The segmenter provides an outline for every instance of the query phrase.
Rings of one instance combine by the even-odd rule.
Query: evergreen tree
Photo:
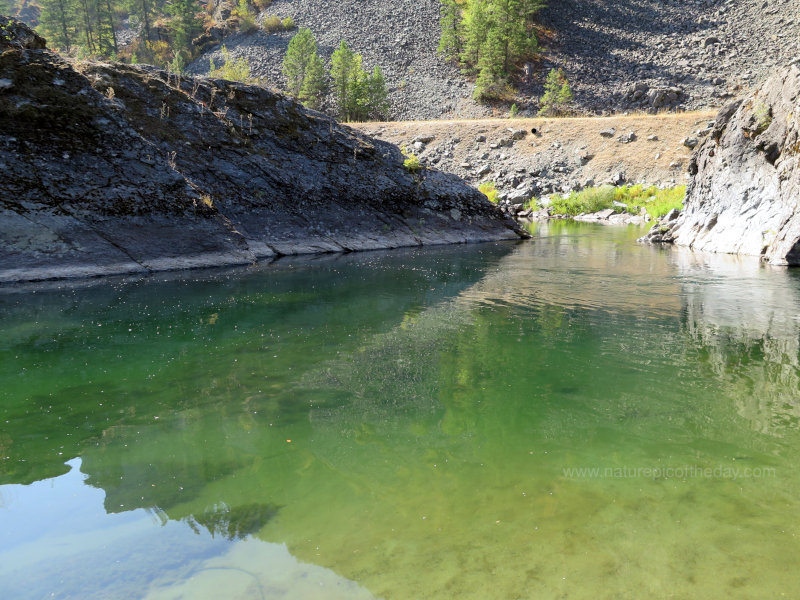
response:
[[[529,36],[524,14],[525,6],[523,0],[492,0],[491,9],[493,28],[496,32],[496,41],[502,48],[502,57],[498,56],[494,60],[502,60],[502,69],[505,74],[510,74],[513,64],[522,56],[533,52],[536,48],[535,37]]]
[[[318,54],[314,53],[311,58],[307,66],[306,75],[299,96],[300,101],[306,106],[313,109],[319,108],[328,90],[328,76],[321,59]]]
[[[560,115],[564,113],[571,102],[573,97],[567,78],[562,69],[551,69],[547,76],[544,89],[545,93],[540,99],[541,108],[539,112],[540,115]]]
[[[458,58],[462,51],[462,25],[461,6],[454,0],[443,0],[440,9],[440,24],[442,32],[438,47],[438,51],[443,54],[448,58]]]
[[[344,121],[354,120],[359,112],[359,99],[363,82],[362,57],[351,50],[343,39],[339,46],[332,56],[331,63],[331,75],[334,94],[340,119]]]
[[[507,79],[504,67],[504,58],[506,46],[500,28],[491,28],[483,45],[480,60],[478,64],[479,73],[473,95],[476,100],[496,99],[502,96],[507,85]]]
[[[287,80],[287,90],[292,97],[299,98],[307,79],[312,61],[317,56],[317,44],[313,34],[308,28],[302,28],[292,38],[289,43],[282,67],[283,73]]]
[[[465,72],[477,74],[475,97],[482,99],[496,98],[503,95],[509,84],[509,79],[521,61],[531,57],[539,50],[533,22],[536,13],[544,4],[543,0],[441,0],[441,22],[442,31],[439,47],[440,52],[451,58],[459,58]]]
[[[389,109],[385,78],[380,67],[376,65],[372,73],[367,80],[366,91],[366,100],[367,118],[374,118],[379,119],[385,117]]]
[[[155,11],[154,0],[126,0],[127,6],[124,6],[130,14],[142,27],[142,39],[147,47],[152,40],[152,23],[155,17]]]
[[[69,52],[74,44],[76,27],[74,11],[67,0],[40,0],[41,11],[40,16],[40,29],[47,39],[49,47],[62,49]]]
[[[463,49],[461,55],[462,62],[469,71],[479,64],[482,50],[492,24],[488,13],[486,0],[470,0],[463,14],[462,26],[464,35]]]
[[[197,15],[200,8],[196,0],[173,0],[165,6],[167,11],[172,17],[171,24],[173,32],[173,50],[176,59],[185,63],[185,59],[189,57],[191,50],[191,40],[201,31],[201,22],[198,18]]]

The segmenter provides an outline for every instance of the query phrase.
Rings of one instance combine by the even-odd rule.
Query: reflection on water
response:
[[[0,570],[0,597],[29,597],[255,598],[638,597],[748,598],[790,596],[800,588],[797,571],[800,476],[794,466],[800,445],[798,273],[761,267],[757,262],[635,245],[639,230],[559,223],[540,225],[532,242],[292,260],[254,269],[214,272],[188,280],[167,276],[60,289],[12,290],[0,295],[0,418]]]

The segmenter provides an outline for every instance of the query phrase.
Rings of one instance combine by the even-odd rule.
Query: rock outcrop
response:
[[[408,173],[400,149],[338,124],[267,89],[221,80],[179,78],[152,67],[93,63],[73,64],[42,47],[44,42],[19,23],[0,17],[0,31],[5,31],[0,46],[0,281],[24,280],[249,263],[261,258],[290,254],[398,247],[402,246],[518,238],[526,235],[481,195],[454,176],[430,169]]]
[[[729,104],[720,111],[711,134],[697,149],[689,165],[690,180],[684,209],[678,218],[655,227],[644,241],[669,242],[699,250],[762,256],[764,261],[777,265],[800,265],[800,67],[796,64],[776,72],[752,93]]]

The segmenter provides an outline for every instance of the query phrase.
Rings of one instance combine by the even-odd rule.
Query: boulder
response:
[[[778,265],[800,265],[800,67],[792,65],[774,73],[751,93],[728,104],[720,111],[710,135],[697,147],[689,166],[690,177],[684,209],[678,217],[671,213],[666,217],[671,220],[668,236],[656,228],[643,240],[654,242],[659,238],[699,250],[761,256],[768,263]]]
[[[14,19],[0,15],[0,49],[7,48],[11,48],[19,50],[41,50],[46,48],[46,40],[40,36],[24,23]]]

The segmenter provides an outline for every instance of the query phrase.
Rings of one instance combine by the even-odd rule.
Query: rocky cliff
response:
[[[44,41],[16,21],[0,18],[0,282],[245,263],[278,255],[515,238],[525,235],[481,195],[454,176],[429,169],[408,173],[400,149],[343,126],[266,89],[220,80],[177,78],[153,67],[91,63],[73,64],[44,48]]]
[[[654,228],[647,239],[652,242],[669,242],[699,250],[761,256],[767,262],[778,265],[800,265],[800,67],[796,64],[776,72],[751,93],[729,104],[720,111],[711,134],[698,148],[689,165],[690,179],[684,211],[675,219]]]

